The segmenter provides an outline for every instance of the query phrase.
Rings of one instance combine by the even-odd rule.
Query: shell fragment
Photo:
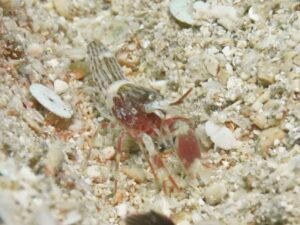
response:
[[[219,125],[214,123],[210,121],[207,121],[205,125],[205,130],[207,134],[211,139],[211,140],[216,146],[225,150],[234,149],[239,147],[241,143],[235,139],[235,137],[232,131],[225,126]]]
[[[69,107],[71,106],[66,105],[58,95],[52,90],[45,86],[41,84],[32,84],[30,87],[30,91],[34,98],[42,105],[51,112],[60,117],[68,119],[72,117],[73,114],[73,110]]]

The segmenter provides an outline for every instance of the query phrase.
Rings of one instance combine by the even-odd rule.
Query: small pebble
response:
[[[205,65],[207,70],[211,75],[216,76],[218,72],[219,64],[218,60],[213,57],[208,57],[205,61]]]
[[[220,183],[215,183],[207,187],[205,191],[204,190],[204,195],[205,201],[209,204],[214,206],[215,205],[219,204],[223,200],[227,193],[227,191],[226,186],[222,183],[218,182]]]
[[[241,143],[235,139],[235,137],[232,131],[230,130],[225,126],[218,125],[210,121],[207,121],[205,125],[205,130],[207,134],[211,139],[212,141],[216,146],[226,150],[233,149],[239,147]]]
[[[256,12],[254,7],[250,7],[248,13],[249,18],[254,21],[256,22],[260,20],[261,18],[260,17]]]
[[[68,88],[69,87],[67,83],[65,81],[57,79],[57,80],[54,81],[54,88],[55,92],[59,94],[65,92]]]
[[[70,73],[71,74],[76,78],[74,79],[81,80],[86,76],[86,74],[90,73],[90,71],[88,67],[88,64],[86,62],[82,61],[78,60],[80,61],[76,61],[72,63],[71,63],[69,67]]]
[[[27,53],[31,56],[37,58],[41,56],[44,50],[42,46],[40,44],[36,43],[32,43],[28,46],[27,51]]]

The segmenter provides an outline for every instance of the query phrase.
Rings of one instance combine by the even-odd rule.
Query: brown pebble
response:
[[[81,80],[85,77],[85,75],[83,71],[73,71],[72,73],[71,71],[71,75],[72,75],[76,78],[74,79]]]
[[[113,203],[115,205],[121,204],[119,203],[123,202],[124,198],[124,193],[122,191],[118,190],[115,195]]]

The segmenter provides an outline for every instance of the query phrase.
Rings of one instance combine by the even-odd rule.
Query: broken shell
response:
[[[195,22],[193,16],[193,1],[189,0],[172,0],[169,5],[169,9],[173,17],[174,17],[179,21],[186,24],[193,25],[194,25]]]
[[[51,112],[60,117],[68,119],[72,117],[73,113],[72,109],[62,101],[62,99],[57,95],[56,95],[54,91],[43,85],[39,84],[32,84],[30,87],[30,91],[34,98],[42,105]]]
[[[210,121],[207,121],[205,125],[205,130],[207,134],[211,139],[212,141],[216,146],[226,150],[237,148],[239,147],[241,143],[238,141],[236,139],[232,131],[225,126],[221,126],[214,123]]]

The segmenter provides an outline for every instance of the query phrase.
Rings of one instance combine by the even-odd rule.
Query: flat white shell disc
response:
[[[66,105],[58,95],[52,90],[45,86],[41,84],[32,84],[30,87],[30,91],[31,93],[38,102],[51,112],[60,117],[68,119],[72,117],[73,113],[73,110],[69,107],[71,106]]]

